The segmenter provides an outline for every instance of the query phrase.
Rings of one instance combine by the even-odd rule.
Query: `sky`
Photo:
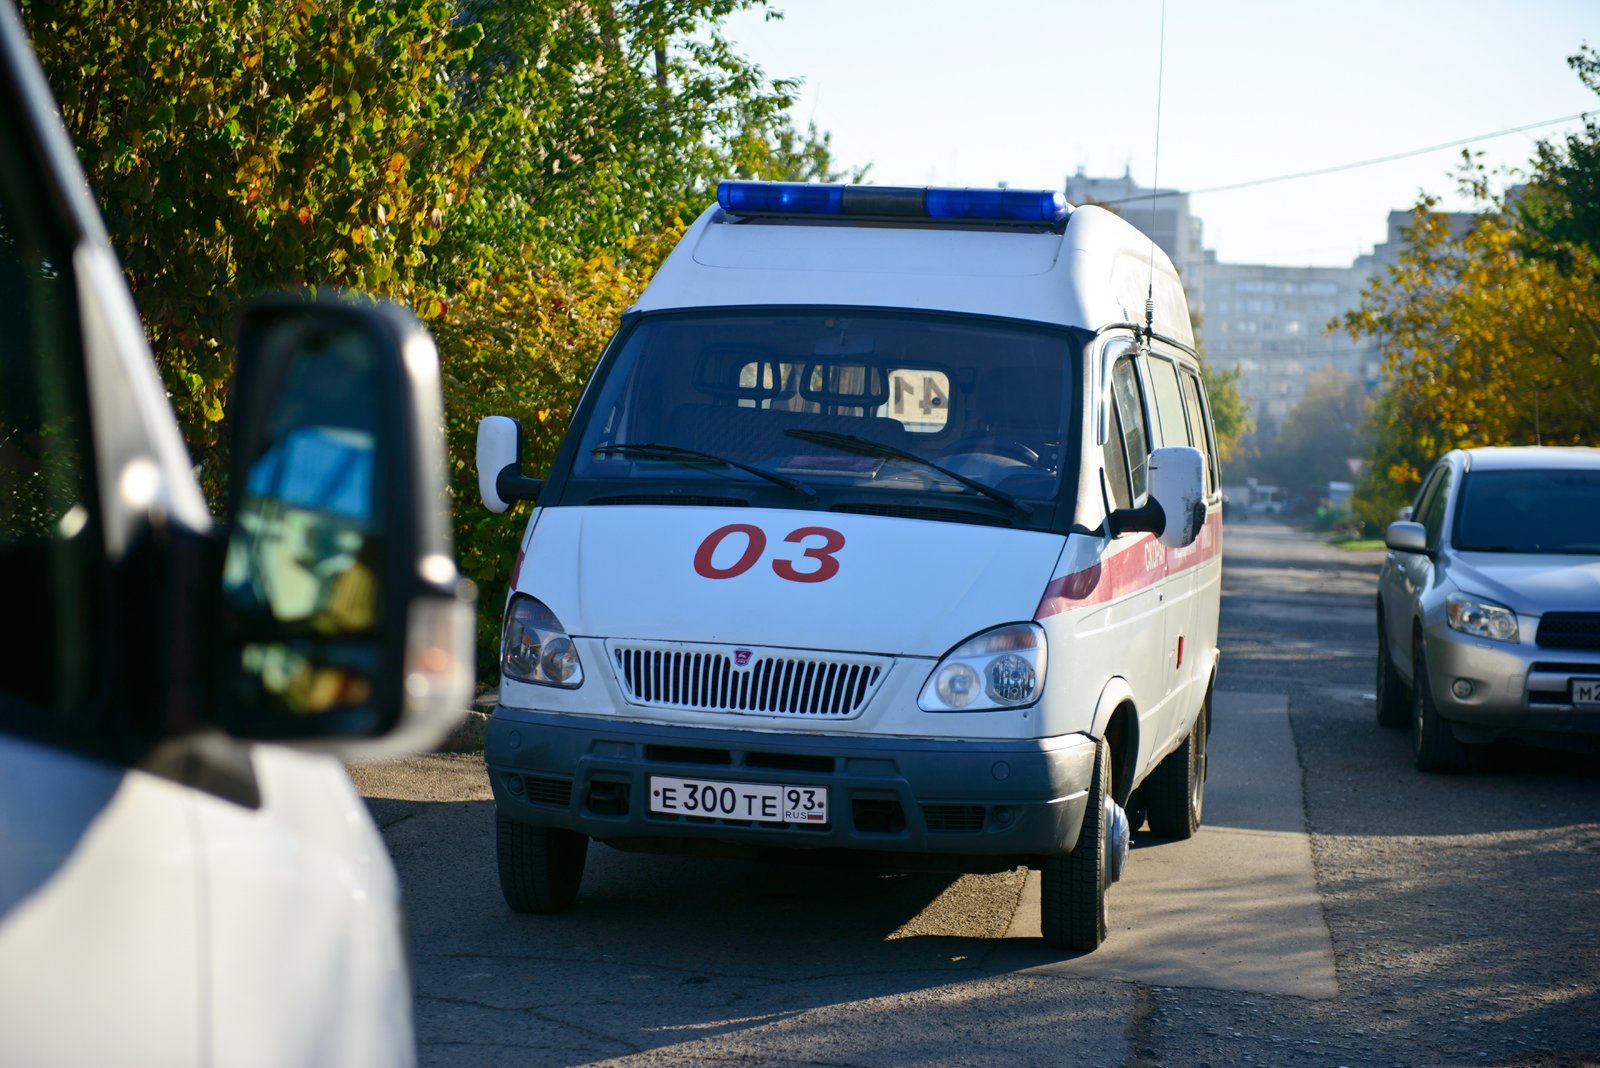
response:
[[[781,21],[744,11],[725,23],[727,37],[770,76],[805,79],[792,115],[829,133],[838,163],[872,166],[866,180],[883,184],[1058,188],[1080,168],[1093,177],[1131,174],[1141,185],[1197,191],[1362,161],[1469,139],[1492,171],[1527,166],[1538,140],[1581,130],[1577,120],[1492,138],[1484,135],[1600,108],[1564,61],[1585,42],[1600,48],[1600,0],[1385,0],[1323,0],[1165,0],[1134,0],[773,0]],[[1455,179],[1461,147],[1315,177],[1191,196],[1190,210],[1204,221],[1204,243],[1222,262],[1344,266],[1385,238],[1388,212],[1411,207],[1423,191],[1440,196],[1445,210],[1465,210]]]

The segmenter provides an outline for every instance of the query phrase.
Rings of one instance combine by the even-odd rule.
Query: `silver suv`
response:
[[[1411,513],[1387,529],[1389,551],[1381,573],[1377,605],[1377,720],[1384,727],[1411,726],[1415,764],[1421,771],[1467,771],[1479,747],[1498,738],[1565,747],[1600,748],[1600,448],[1505,447],[1453,451],[1439,460],[1423,483]]]

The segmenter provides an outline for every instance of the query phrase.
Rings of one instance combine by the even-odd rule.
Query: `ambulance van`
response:
[[[826,857],[856,850],[903,867],[983,872],[1025,865],[1040,872],[1043,938],[1054,947],[1091,951],[1106,937],[1106,892],[1124,868],[1131,829],[1185,839],[1200,826],[1218,634],[1222,513],[1215,444],[1182,285],[1165,254],[1111,211],[1069,205],[1056,192],[726,182],[670,255],[601,358],[545,481],[520,470],[517,422],[497,415],[480,425],[477,460],[482,498],[492,511],[535,501],[505,605],[499,703],[488,725],[484,752],[496,802],[499,878],[506,901],[517,912],[556,912],[575,901],[590,840],[629,850]]]

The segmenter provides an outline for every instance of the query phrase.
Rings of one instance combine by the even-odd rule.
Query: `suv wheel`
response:
[[[1412,691],[1411,724],[1415,768],[1427,772],[1456,773],[1468,770],[1472,753],[1471,747],[1456,738],[1448,722],[1438,711],[1432,697],[1427,664],[1425,643],[1420,635],[1415,639],[1414,676]]]
[[[1378,643],[1375,697],[1377,722],[1382,728],[1397,729],[1406,727],[1410,720],[1412,711],[1405,684],[1395,667],[1389,651],[1384,623],[1380,615],[1378,629]]]

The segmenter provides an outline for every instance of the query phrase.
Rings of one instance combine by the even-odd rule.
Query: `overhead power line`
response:
[[[1453,141],[1374,158],[1323,167],[1317,169],[1199,189],[1160,191],[1141,194],[1103,202],[1111,204],[1120,204],[1185,195],[1198,195],[1232,191],[1282,182],[1321,176],[1359,168],[1382,164],[1453,148],[1558,124],[1587,118],[1591,112],[1581,112],[1576,114],[1545,120]]]

